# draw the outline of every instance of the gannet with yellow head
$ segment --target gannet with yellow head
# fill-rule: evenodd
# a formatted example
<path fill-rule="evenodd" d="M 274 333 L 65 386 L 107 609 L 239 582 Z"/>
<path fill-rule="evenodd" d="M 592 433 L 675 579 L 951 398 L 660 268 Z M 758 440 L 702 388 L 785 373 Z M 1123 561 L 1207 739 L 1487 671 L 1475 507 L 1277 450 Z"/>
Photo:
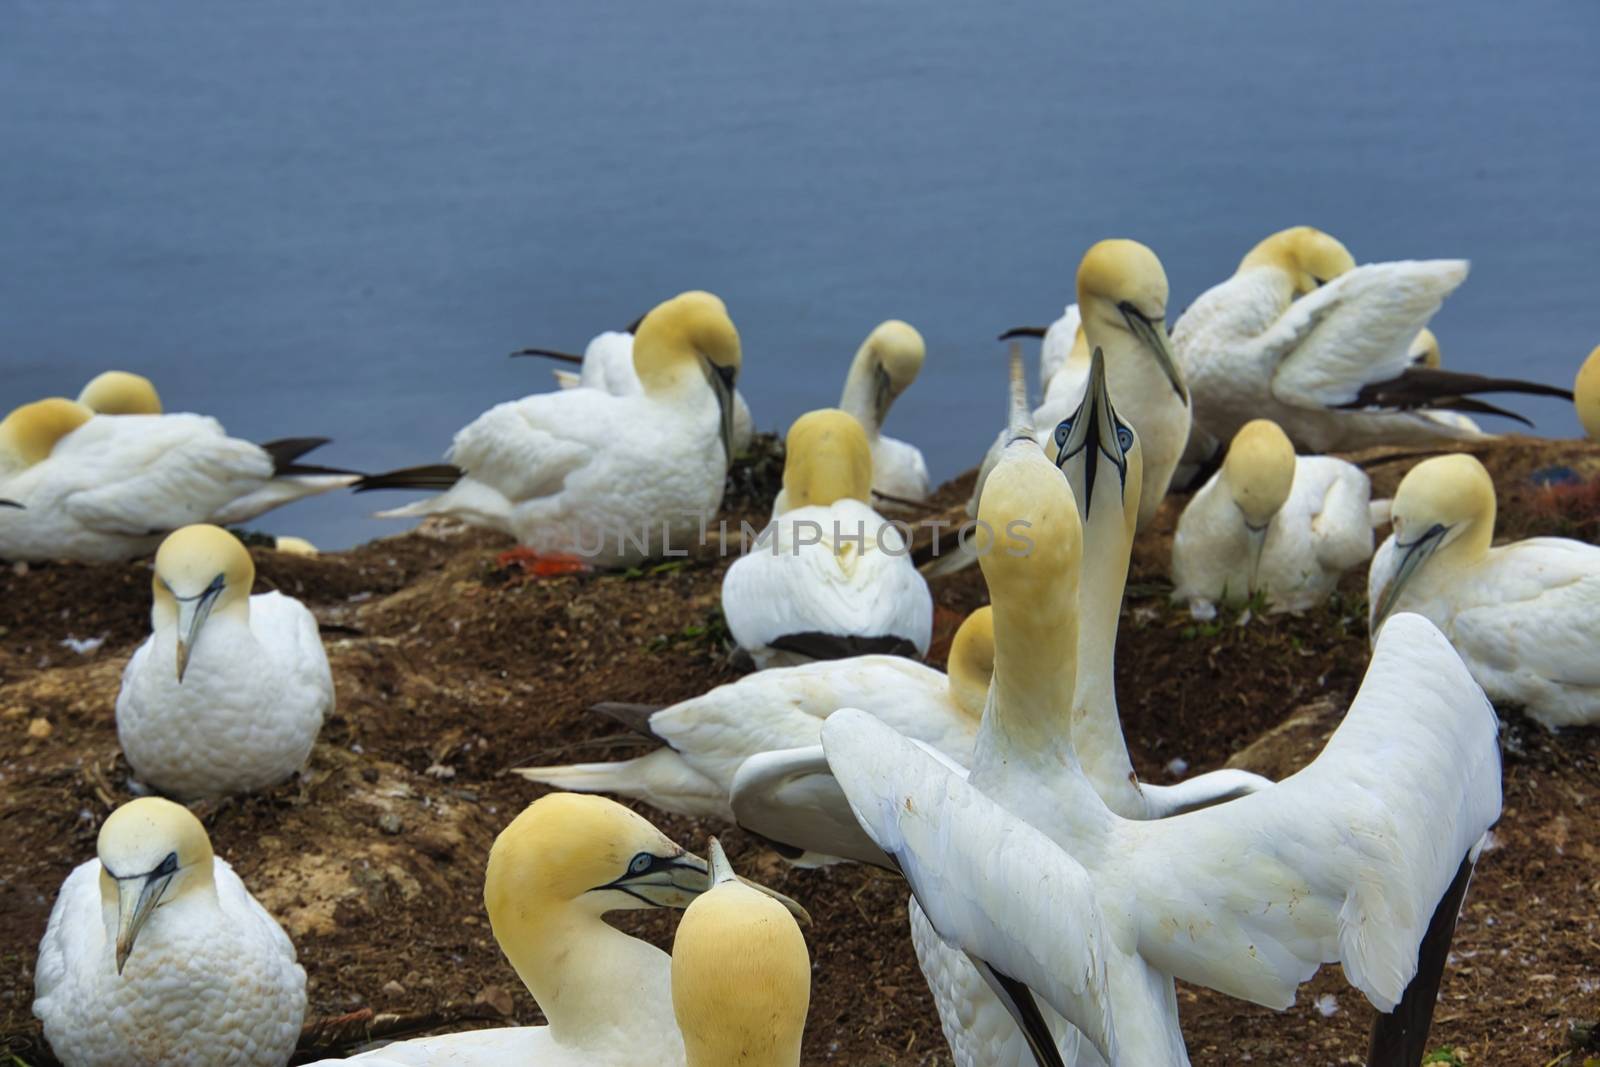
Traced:
<path fill-rule="evenodd" d="M 811 983 L 810 959 L 803 936 L 793 916 L 779 902 L 737 881 L 718 840 L 709 839 L 712 889 L 688 905 L 674 937 L 671 966 L 673 1007 L 686 1049 L 687 1067 L 798 1067 Z"/>
<path fill-rule="evenodd" d="M 215 857 L 204 827 L 185 807 L 147 796 L 122 805 L 101 825 L 96 857 L 78 866 L 63 883 L 39 948 L 33 1009 L 56 1056 L 71 1067 L 164 1067 L 171 1064 L 221 1063 L 273 1067 L 285 1064 L 297 1043 L 306 1006 L 305 975 L 288 938 L 224 860 Z"/>
<path fill-rule="evenodd" d="M 1596 346 L 1578 370 L 1574 386 L 1575 405 L 1581 424 L 1590 440 L 1600 441 L 1600 346 Z"/>
<path fill-rule="evenodd" d="M 885 504 L 886 510 L 894 510 L 894 501 L 923 502 L 930 493 L 929 477 L 922 453 L 913 445 L 880 433 L 892 403 L 917 379 L 927 351 L 922 335 L 911 325 L 899 320 L 887 320 L 874 328 L 857 351 L 846 379 L 838 407 L 860 420 L 870 442 L 873 473 L 871 489 L 892 499 Z"/>
<path fill-rule="evenodd" d="M 163 793 L 187 799 L 253 791 L 281 782 L 303 767 L 334 699 L 333 681 L 315 617 L 303 604 L 276 591 L 250 596 L 256 570 L 250 555 L 236 537 L 217 526 L 188 525 L 165 538 L 155 557 L 153 633 L 135 652 L 124 671 L 116 708 L 119 740 L 137 779 Z"/>
<path fill-rule="evenodd" d="M 1361 469 L 1336 457 L 1296 456 L 1289 438 L 1269 419 L 1249 421 L 1234 437 L 1221 468 L 1190 500 L 1178 522 L 1172 553 L 1173 600 L 1188 604 L 1196 618 L 1213 619 L 1218 603 L 1239 607 L 1261 593 L 1270 612 L 1303 611 L 1325 601 L 1343 574 L 1371 559 L 1373 545 L 1369 479 Z"/>
<path fill-rule="evenodd" d="M 449 1064 L 460 1067 L 529 1063 L 547 1067 L 635 1067 L 643 1059 L 670 1067 L 686 1065 L 684 1044 L 673 1013 L 670 958 L 664 952 L 605 923 L 603 916 L 614 911 L 685 907 L 711 888 L 709 864 L 675 844 L 646 820 L 613 801 L 600 797 L 557 792 L 535 800 L 500 833 L 491 850 L 485 874 L 484 903 L 496 941 L 546 1019 L 548 1025 L 477 1030 L 400 1042 L 351 1059 L 376 1064 Z M 755 888 L 804 920 L 804 910 L 787 898 L 741 879 L 740 884 Z"/>
<path fill-rule="evenodd" d="M 1523 707 L 1531 717 L 1552 728 L 1600 721 L 1600 547 L 1565 538 L 1539 537 L 1492 548 L 1497 498 L 1490 474 L 1474 456 L 1456 454 L 1424 460 L 1406 474 L 1395 493 L 1392 509 L 1393 532 L 1374 555 L 1368 582 L 1371 627 L 1376 633 L 1395 612 L 1417 612 L 1434 622 L 1451 640 L 1477 680 L 1495 702 Z"/>
<path fill-rule="evenodd" d="M 91 379 L 79 394 L 77 402 L 102 415 L 159 415 L 163 413 L 160 397 L 153 383 L 146 377 L 126 371 L 108 370 Z"/>
<path fill-rule="evenodd" d="M 728 568 L 722 586 L 722 608 L 733 638 L 761 668 L 880 652 L 921 657 L 931 641 L 932 601 L 928 586 L 911 561 L 905 536 L 867 503 L 872 483 L 872 458 L 866 433 L 857 419 L 839 409 L 824 409 L 801 416 L 788 433 L 782 508 L 745 554 Z"/>
<path fill-rule="evenodd" d="M 610 793 L 637 799 L 674 814 L 737 823 L 775 843 L 792 863 L 807 867 L 842 859 L 881 863 L 883 856 L 860 830 L 820 755 L 820 723 L 840 706 L 864 707 L 954 761 L 968 762 L 993 668 L 992 613 L 983 607 L 965 619 L 952 641 L 947 674 L 897 655 L 867 655 L 757 671 L 691 699 L 664 708 L 604 703 L 591 709 L 622 721 L 663 746 L 630 760 L 515 769 L 522 777 L 561 789 Z"/>
<path fill-rule="evenodd" d="M 723 302 L 711 293 L 690 291 L 661 303 L 642 318 L 635 335 L 632 358 L 642 391 L 621 397 L 594 389 L 563 390 L 496 405 L 457 434 L 444 465 L 409 469 L 362 479 L 356 490 L 399 488 L 445 489 L 437 496 L 380 514 L 388 518 L 442 514 L 505 532 L 536 553 L 576 557 L 597 567 L 623 567 L 667 553 L 683 554 L 719 507 L 732 448 L 734 387 L 741 364 L 740 338 Z"/>
<path fill-rule="evenodd" d="M 1347 249 L 1328 233 L 1302 225 L 1269 236 L 1248 253 L 1233 276 L 1198 297 L 1173 330 L 1173 342 L 1193 391 L 1197 442 L 1226 442 L 1249 420 L 1266 417 L 1277 423 L 1301 451 L 1316 453 L 1351 450 L 1376 444 L 1425 444 L 1482 437 L 1474 427 L 1430 416 L 1427 408 L 1504 413 L 1470 398 L 1475 393 L 1504 391 L 1563 396 L 1566 390 L 1533 383 L 1413 366 L 1413 342 L 1446 297 L 1467 277 L 1465 260 L 1404 261 L 1357 266 Z"/>

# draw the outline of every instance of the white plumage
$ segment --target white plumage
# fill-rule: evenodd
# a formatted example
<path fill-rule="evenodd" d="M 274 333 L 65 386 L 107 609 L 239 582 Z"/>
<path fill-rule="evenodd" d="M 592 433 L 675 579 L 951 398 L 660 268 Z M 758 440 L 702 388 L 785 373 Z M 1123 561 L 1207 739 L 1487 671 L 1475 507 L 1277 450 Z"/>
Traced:
<path fill-rule="evenodd" d="M 871 490 L 895 499 L 884 503 L 888 510 L 899 506 L 898 501 L 922 502 L 930 494 L 930 480 L 923 455 L 914 445 L 882 434 L 882 426 L 895 399 L 916 380 L 926 356 L 926 345 L 919 331 L 901 320 L 887 320 L 874 328 L 859 348 L 844 382 L 839 408 L 857 418 L 868 436 L 873 471 Z"/>

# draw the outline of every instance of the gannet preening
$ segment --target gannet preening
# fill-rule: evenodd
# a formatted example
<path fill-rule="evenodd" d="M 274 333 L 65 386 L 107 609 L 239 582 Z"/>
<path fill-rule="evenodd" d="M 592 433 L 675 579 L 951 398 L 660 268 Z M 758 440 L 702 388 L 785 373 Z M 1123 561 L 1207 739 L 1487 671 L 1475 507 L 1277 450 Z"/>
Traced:
<path fill-rule="evenodd" d="M 684 1045 L 673 1012 L 670 959 L 666 953 L 605 923 L 603 915 L 614 911 L 686 906 L 711 887 L 709 865 L 670 840 L 646 820 L 613 801 L 600 797 L 557 792 L 535 800 L 500 833 L 491 850 L 485 875 L 484 904 L 497 943 L 546 1018 L 549 1025 L 477 1030 L 399 1042 L 351 1059 L 376 1065 L 480 1067 L 527 1064 L 543 1067 L 636 1067 L 642 1060 L 671 1067 L 686 1065 Z M 785 897 L 741 879 L 740 883 L 765 892 L 804 920 L 804 910 Z"/>
<path fill-rule="evenodd" d="M 183 806 L 148 796 L 122 805 L 101 825 L 95 858 L 77 866 L 63 883 L 39 947 L 33 1008 L 53 1051 L 66 1067 L 221 1067 L 283 1067 L 297 1044 L 306 1007 L 305 975 L 289 939 L 223 859 L 216 857 L 201 822 Z"/>
<path fill-rule="evenodd" d="M 871 655 L 759 671 L 678 704 L 658 709 L 612 703 L 593 709 L 620 719 L 664 746 L 644 756 L 624 761 L 515 769 L 517 775 L 561 789 L 612 793 L 637 799 L 674 814 L 739 823 L 776 844 L 793 863 L 810 866 L 842 858 L 882 864 L 883 856 L 860 829 L 826 767 L 796 766 L 787 759 L 797 750 L 812 747 L 820 758 L 820 722 L 841 706 L 867 707 L 901 732 L 960 762 L 968 762 L 992 673 L 993 643 L 989 609 L 981 608 L 965 620 L 952 641 L 947 674 L 899 656 Z"/>
<path fill-rule="evenodd" d="M 163 411 L 159 395 L 152 382 L 143 376 L 119 370 L 109 370 L 98 375 L 85 385 L 76 400 L 97 414 L 110 415 L 161 415 Z"/>
<path fill-rule="evenodd" d="M 592 388 L 533 395 L 493 407 L 457 434 L 444 465 L 391 472 L 357 482 L 357 491 L 387 488 L 443 488 L 441 495 L 379 514 L 385 517 L 448 515 L 505 532 L 536 553 L 576 557 L 597 567 L 624 567 L 665 553 L 685 551 L 720 505 L 731 449 L 733 391 L 741 361 L 740 338 L 720 298 L 692 290 L 658 305 L 642 319 L 635 337 L 634 362 L 643 392 L 620 397 Z"/>
<path fill-rule="evenodd" d="M 328 440 L 324 438 L 287 439 L 259 445 L 228 437 L 216 420 L 194 414 L 97 416 L 85 405 L 58 397 L 19 406 L 0 423 L 0 495 L 24 505 L 24 512 L 0 524 L 0 558 L 15 560 L 69 559 L 90 562 L 120 560 L 148 553 L 171 530 L 196 522 L 239 523 L 290 500 L 352 484 L 359 475 L 298 463 L 299 457 Z"/>
<path fill-rule="evenodd" d="M 326 716 L 334 707 L 334 685 L 314 615 L 300 602 L 276 592 L 250 596 L 256 570 L 248 551 L 232 534 L 215 526 L 195 525 L 178 530 L 164 540 L 155 558 L 153 633 L 133 654 L 125 669 L 116 706 L 118 737 L 135 777 L 157 791 L 185 799 L 217 796 L 261 789 L 287 779 L 304 765 Z"/>
<path fill-rule="evenodd" d="M 864 711 L 842 709 L 823 723 L 823 742 L 829 763 L 865 829 L 906 875 L 933 929 L 981 965 L 1029 1035 L 1041 1063 L 1058 1062 L 1054 1036 L 1028 990 L 1073 1024 L 1108 1062 L 1151 1067 L 1188 1063 L 1176 1017 L 1175 977 L 1281 1009 L 1322 962 L 1342 961 L 1347 977 L 1380 1009 L 1400 1016 L 1380 1023 L 1382 1054 L 1391 1028 L 1404 1030 L 1411 1063 L 1419 1059 L 1449 938 L 1417 956 L 1437 909 L 1450 928 L 1475 848 L 1500 810 L 1497 720 L 1449 642 L 1423 618 L 1404 614 L 1385 625 L 1360 692 L 1342 724 L 1313 764 L 1283 782 L 1217 806 L 1158 820 L 1126 820 L 1107 808 L 1076 758 L 1070 700 L 1076 669 L 1081 525 L 1072 491 L 1030 440 L 1020 435 L 988 481 L 981 512 L 997 534 L 982 562 L 994 605 L 996 673 L 967 781 Z"/>
<path fill-rule="evenodd" d="M 616 396 L 637 395 L 643 391 L 634 364 L 633 353 L 635 325 L 626 331 L 606 331 L 592 339 L 581 356 L 553 349 L 529 348 L 512 353 L 513 357 L 536 356 L 581 365 L 578 374 L 558 369 L 553 372 L 560 389 L 568 389 L 580 387 L 595 388 Z M 733 390 L 733 428 L 731 438 L 732 453 L 737 457 L 749 449 L 754 433 L 753 421 L 748 405 L 740 391 Z"/>
<path fill-rule="evenodd" d="M 675 934 L 671 959 L 671 989 L 674 1012 L 684 1043 L 688 1067 L 798 1067 L 810 993 L 811 971 L 808 950 L 796 920 L 779 902 L 737 881 L 718 840 L 710 838 L 711 889 L 689 904 Z"/>
<path fill-rule="evenodd" d="M 1581 424 L 1590 440 L 1600 441 L 1600 347 L 1596 347 L 1581 366 L 1575 379 L 1574 390 L 1575 405 Z"/>
<path fill-rule="evenodd" d="M 872 490 L 889 498 L 891 511 L 894 501 L 922 502 L 930 493 L 929 476 L 921 451 L 909 443 L 881 434 L 881 428 L 895 399 L 914 382 L 925 360 L 926 348 L 922 336 L 912 325 L 899 320 L 887 320 L 873 329 L 854 357 L 843 388 L 839 408 L 854 416 L 863 426 L 870 442 L 872 466 Z"/>
<path fill-rule="evenodd" d="M 1195 422 L 1211 440 L 1228 441 L 1247 420 L 1269 417 L 1304 452 L 1346 451 L 1377 444 L 1423 444 L 1482 437 L 1475 430 L 1428 416 L 1427 408 L 1499 413 L 1470 397 L 1477 393 L 1506 391 L 1565 397 L 1565 390 L 1509 378 L 1492 378 L 1412 365 L 1411 344 L 1444 300 L 1468 275 L 1465 260 L 1404 261 L 1357 266 L 1347 249 L 1330 235 L 1302 225 L 1274 234 L 1252 249 L 1233 276 L 1198 297 L 1173 330 L 1173 342 L 1194 395 Z"/>
<path fill-rule="evenodd" d="M 1327 600 L 1343 574 L 1370 559 L 1373 546 L 1370 481 L 1361 469 L 1336 457 L 1296 456 L 1290 439 L 1269 419 L 1249 421 L 1235 434 L 1220 470 L 1193 496 L 1179 518 L 1172 550 L 1173 601 L 1186 603 L 1197 618 L 1213 618 L 1218 604 L 1241 606 L 1261 592 L 1270 611 L 1302 612 Z"/>
<path fill-rule="evenodd" d="M 728 568 L 722 585 L 722 606 L 732 638 L 762 668 L 879 652 L 922 657 L 931 641 L 932 601 L 928 586 L 913 564 L 903 535 L 867 503 L 872 482 L 872 461 L 866 433 L 857 419 L 839 409 L 823 409 L 800 416 L 787 436 L 781 510 L 748 551 Z"/>
<path fill-rule="evenodd" d="M 1522 706 L 1528 714 L 1549 728 L 1600 721 L 1600 547 L 1565 538 L 1539 537 L 1491 548 L 1496 515 L 1495 489 L 1489 474 L 1476 458 L 1462 453 L 1425 460 L 1406 474 L 1395 493 L 1392 509 L 1393 531 L 1375 554 L 1367 582 L 1373 632 L 1394 612 L 1415 612 L 1431 619 L 1448 637 L 1493 701 Z"/>

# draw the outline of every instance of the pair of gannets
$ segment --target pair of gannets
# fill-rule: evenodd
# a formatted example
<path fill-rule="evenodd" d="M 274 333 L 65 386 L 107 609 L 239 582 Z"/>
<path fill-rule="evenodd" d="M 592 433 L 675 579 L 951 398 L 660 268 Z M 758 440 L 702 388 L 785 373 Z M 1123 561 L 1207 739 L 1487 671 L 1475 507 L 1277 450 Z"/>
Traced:
<path fill-rule="evenodd" d="M 1335 457 L 1297 456 L 1286 434 L 1272 421 L 1258 418 L 1242 427 L 1229 445 L 1222 467 L 1188 503 L 1178 521 L 1172 549 L 1173 600 L 1188 603 L 1196 618 L 1214 618 L 1217 604 L 1243 605 L 1261 592 L 1270 611 L 1302 611 L 1324 602 L 1347 571 L 1369 560 L 1373 550 L 1369 477 L 1356 466 Z"/>
<path fill-rule="evenodd" d="M 1174 976 L 1281 1009 L 1322 962 L 1342 961 L 1347 977 L 1383 1011 L 1401 1010 L 1380 1024 L 1382 1046 L 1392 1026 L 1420 1059 L 1446 944 L 1432 941 L 1419 973 L 1418 950 L 1437 910 L 1448 933 L 1475 848 L 1500 811 L 1497 723 L 1491 708 L 1444 636 L 1420 616 L 1399 615 L 1385 626 L 1357 701 L 1318 759 L 1286 781 L 1214 807 L 1157 820 L 1126 820 L 1108 807 L 1078 760 L 1069 693 L 1076 667 L 1081 524 L 1073 492 L 1025 432 L 1009 445 L 985 490 L 980 513 L 997 533 L 994 548 L 980 558 L 995 610 L 996 672 L 968 780 L 864 711 L 842 708 L 823 724 L 825 755 L 863 827 L 906 875 L 927 918 L 944 942 L 974 959 L 1025 1030 L 1041 1063 L 1062 1063 L 1045 1016 L 1053 1009 L 1086 1040 L 1069 1044 L 1084 1061 L 1156 1067 L 1188 1063 L 1177 1018 Z M 1008 532 L 1027 522 L 1025 538 Z"/>
<path fill-rule="evenodd" d="M 530 396 L 492 408 L 457 434 L 444 465 L 398 471 L 361 480 L 357 491 L 385 488 L 445 488 L 440 495 L 380 514 L 388 518 L 446 515 L 505 532 L 538 554 L 576 556 L 597 567 L 620 567 L 690 546 L 720 505 L 732 447 L 733 393 L 741 361 L 740 338 L 721 300 L 709 293 L 691 290 L 656 306 L 638 325 L 632 356 L 642 391 L 624 396 L 586 387 Z"/>
<path fill-rule="evenodd" d="M 296 1047 L 306 1006 L 306 979 L 289 938 L 212 848 L 203 826 L 187 809 L 168 801 L 147 796 L 122 805 L 105 820 L 98 837 L 97 856 L 74 869 L 60 889 L 39 948 L 33 1009 L 56 1056 L 68 1067 L 283 1067 Z"/>
<path fill-rule="evenodd" d="M 496 941 L 549 1024 L 472 1031 L 400 1042 L 350 1059 L 373 1066 L 483 1067 L 524 1064 L 542 1067 L 634 1067 L 644 1061 L 669 1067 L 732 1067 L 743 1062 L 764 1067 L 795 1067 L 809 994 L 809 967 L 803 939 L 787 910 L 804 918 L 804 910 L 786 898 L 734 876 L 714 844 L 713 868 L 674 843 L 643 818 L 605 798 L 561 793 L 538 798 L 502 831 L 491 850 L 485 877 L 484 903 Z M 672 956 L 605 923 L 603 915 L 615 911 L 687 906 L 695 910 L 681 925 Z"/>
<path fill-rule="evenodd" d="M 1199 296 L 1175 326 L 1171 339 L 1194 397 L 1196 444 L 1226 442 L 1252 418 L 1270 418 L 1303 450 L 1317 453 L 1352 450 L 1375 444 L 1423 444 L 1482 437 L 1475 426 L 1432 417 L 1425 408 L 1506 414 L 1471 397 L 1476 393 L 1506 391 L 1569 397 L 1565 390 L 1506 378 L 1492 378 L 1412 365 L 1412 343 L 1444 300 L 1468 275 L 1465 260 L 1404 261 L 1357 266 L 1347 248 L 1328 234 L 1303 225 L 1274 234 L 1250 250 L 1233 276 Z"/>
<path fill-rule="evenodd" d="M 1367 583 L 1373 633 L 1392 613 L 1406 611 L 1424 615 L 1443 630 L 1493 700 L 1524 707 L 1530 716 L 1552 728 L 1600 721 L 1600 547 L 1565 538 L 1539 537 L 1492 548 L 1496 513 L 1495 487 L 1485 467 L 1473 456 L 1458 454 L 1427 459 L 1408 472 L 1397 489 L 1392 506 L 1393 531 L 1374 556 Z"/>
<path fill-rule="evenodd" d="M 136 778 L 157 791 L 189 800 L 261 789 L 287 779 L 304 765 L 326 716 L 334 707 L 333 679 L 314 615 L 301 603 L 276 591 L 250 596 L 256 570 L 250 554 L 231 533 L 212 525 L 192 525 L 172 533 L 156 552 L 153 584 L 152 635 L 136 650 L 126 666 L 116 704 L 118 738 Z"/>
<path fill-rule="evenodd" d="M 760 668 L 879 652 L 921 657 L 930 645 L 932 624 L 932 597 L 926 582 L 912 562 L 904 534 L 868 504 L 873 470 L 868 438 L 859 421 L 840 409 L 826 409 L 801 415 L 788 432 L 782 490 L 773 520 L 725 574 L 721 605 L 732 637 Z"/>
<path fill-rule="evenodd" d="M 112 371 L 91 381 L 77 402 L 55 397 L 18 407 L 0 423 L 0 497 L 19 505 L 0 518 L 0 558 L 19 560 L 70 559 L 95 563 L 130 558 L 152 550 L 166 533 L 193 522 L 240 523 L 291 500 L 351 485 L 359 475 L 299 463 L 298 458 L 327 440 L 320 438 L 287 439 L 259 445 L 228 437 L 215 419 L 193 414 L 161 415 L 158 395 L 146 378 Z"/>

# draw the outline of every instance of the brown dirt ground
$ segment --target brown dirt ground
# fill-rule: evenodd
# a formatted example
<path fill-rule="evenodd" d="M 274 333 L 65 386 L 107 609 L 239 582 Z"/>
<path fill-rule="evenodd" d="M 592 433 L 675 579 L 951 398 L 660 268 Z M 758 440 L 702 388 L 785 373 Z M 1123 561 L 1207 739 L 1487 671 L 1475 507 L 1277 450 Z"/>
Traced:
<path fill-rule="evenodd" d="M 516 764 L 627 757 L 643 749 L 584 708 L 600 699 L 671 702 L 735 677 L 721 642 L 718 588 L 726 562 L 711 552 L 652 574 L 521 581 L 497 565 L 498 538 L 439 526 L 310 560 L 255 549 L 259 585 L 303 598 L 322 620 L 340 702 L 300 779 L 263 794 L 197 805 L 217 848 L 292 935 L 308 974 L 313 1018 L 370 1010 L 460 1027 L 469 1018 L 536 1023 L 541 1016 L 495 948 L 481 905 L 481 872 L 493 836 L 539 789 L 502 772 Z M 148 628 L 149 564 L 44 566 L 0 578 L 0 830 L 7 842 L 0 870 L 0 1048 L 25 1065 L 54 1064 L 30 1014 L 33 957 L 59 882 L 93 851 L 98 821 L 129 794 L 112 718 L 120 668 Z M 1474 1064 L 1578 1067 L 1584 1054 L 1567 1050 L 1569 1024 L 1600 1015 L 1600 729 L 1551 734 L 1506 710 L 1505 815 L 1472 883 L 1430 1043 Z M 1364 575 L 1349 575 L 1333 605 L 1307 615 L 1199 627 L 1167 604 L 1164 567 L 1177 502 L 1169 502 L 1162 527 L 1139 543 L 1119 644 L 1119 687 L 1128 740 L 1141 776 L 1163 782 L 1175 757 L 1197 772 L 1231 762 L 1280 777 L 1312 758 L 1348 703 L 1366 663 Z M 950 1062 L 905 933 L 903 886 L 887 874 L 848 867 L 794 871 L 742 832 L 643 811 L 675 839 L 697 850 L 711 831 L 722 835 L 737 865 L 807 904 L 816 921 L 807 931 L 816 967 L 805 1062 L 913 1066 Z M 1184 1032 L 1195 1064 L 1360 1064 L 1372 1010 L 1334 968 L 1325 968 L 1283 1014 L 1182 986 Z M 1600 448 L 1516 438 L 1482 453 L 1500 485 L 1503 535 L 1549 532 L 1596 539 L 1600 492 L 1535 488 L 1529 472 L 1564 464 L 1593 479 L 1600 470 Z M 974 571 L 935 584 L 942 634 L 985 598 Z M 631 913 L 618 924 L 666 946 L 676 916 Z M 733 512 L 751 516 L 774 467 L 747 474 Z M 1408 463 L 1375 468 L 1375 488 L 1386 496 Z M 67 638 L 105 638 L 99 649 L 81 655 L 61 644 Z M 940 494 L 946 506 L 965 500 L 970 474 Z"/>

